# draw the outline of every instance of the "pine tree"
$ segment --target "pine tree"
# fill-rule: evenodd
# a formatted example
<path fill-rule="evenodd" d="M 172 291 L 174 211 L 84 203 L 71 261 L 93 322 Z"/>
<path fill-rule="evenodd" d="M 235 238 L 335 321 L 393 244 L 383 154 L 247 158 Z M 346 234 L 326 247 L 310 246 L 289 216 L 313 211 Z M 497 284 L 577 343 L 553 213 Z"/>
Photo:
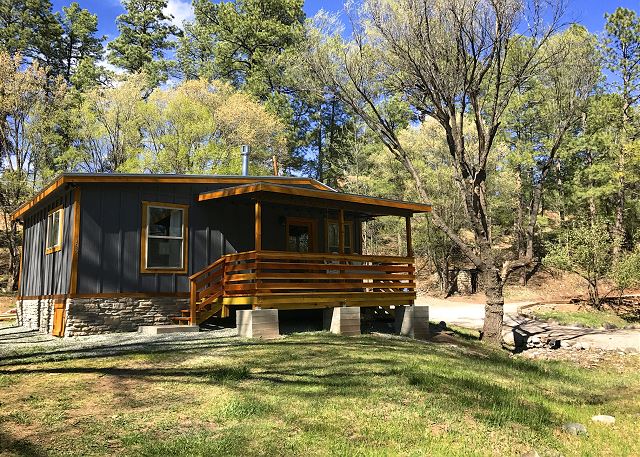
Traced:
<path fill-rule="evenodd" d="M 157 84 L 167 79 L 170 65 L 165 59 L 164 51 L 174 48 L 174 44 L 170 40 L 170 36 L 180 34 L 179 30 L 168 22 L 171 18 L 164 14 L 163 10 L 167 5 L 167 0 L 122 0 L 127 13 L 117 16 L 116 22 L 120 35 L 108 44 L 108 58 L 109 62 L 132 73 L 145 72 L 149 75 L 152 84 Z"/>
<path fill-rule="evenodd" d="M 58 51 L 62 75 L 68 83 L 74 82 L 78 84 L 78 88 L 90 83 L 86 78 L 91 66 L 95 67 L 95 63 L 103 56 L 103 41 L 107 38 L 103 36 L 97 36 L 98 24 L 98 19 L 96 15 L 80 7 L 77 2 L 73 2 L 70 6 L 62 8 L 63 14 L 56 14 L 57 18 L 62 28 L 62 34 Z M 79 71 L 83 73 L 81 78 L 73 78 Z M 94 77 L 98 77 L 99 73 L 93 70 Z"/>

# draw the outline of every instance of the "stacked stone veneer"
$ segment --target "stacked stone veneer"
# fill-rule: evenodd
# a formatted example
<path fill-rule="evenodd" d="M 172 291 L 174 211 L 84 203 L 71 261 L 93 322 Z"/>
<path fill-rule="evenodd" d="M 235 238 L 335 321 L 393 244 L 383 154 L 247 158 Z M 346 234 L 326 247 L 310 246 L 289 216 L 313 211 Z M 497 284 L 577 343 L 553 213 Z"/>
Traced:
<path fill-rule="evenodd" d="M 181 310 L 189 307 L 188 299 L 179 299 L 167 297 L 132 298 L 124 297 L 116 298 L 71 298 L 66 300 L 65 307 L 66 313 L 65 336 L 77 336 L 115 332 L 137 331 L 139 326 L 174 324 L 172 318 L 181 316 Z M 51 332 L 53 323 L 53 299 L 42 299 L 40 300 L 19 300 L 17 306 L 19 324 L 29 328 L 46 332 Z"/>
<path fill-rule="evenodd" d="M 53 319 L 54 299 L 33 299 L 31 300 L 20 300 L 16 301 L 17 317 L 18 324 L 27 328 L 44 332 L 48 332 L 52 331 Z"/>

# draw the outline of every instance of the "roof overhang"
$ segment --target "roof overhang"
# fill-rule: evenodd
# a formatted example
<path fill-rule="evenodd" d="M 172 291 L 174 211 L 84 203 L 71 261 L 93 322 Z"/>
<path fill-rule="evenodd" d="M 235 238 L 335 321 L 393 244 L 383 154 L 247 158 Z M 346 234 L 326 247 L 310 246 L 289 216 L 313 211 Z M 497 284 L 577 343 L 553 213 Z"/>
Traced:
<path fill-rule="evenodd" d="M 190 184 L 244 184 L 260 182 L 275 183 L 284 183 L 301 186 L 307 186 L 311 188 L 331 192 L 336 192 L 332 188 L 312 178 L 298 177 L 270 176 L 265 177 L 253 176 L 198 175 L 157 174 L 85 173 L 65 173 L 60 175 L 52 181 L 30 200 L 22 205 L 10 215 L 13 220 L 18 219 L 24 214 L 48 196 L 52 194 L 65 185 L 75 183 L 157 183 L 178 184 L 183 183 Z"/>
<path fill-rule="evenodd" d="M 252 183 L 203 193 L 199 194 L 197 200 L 201 202 L 205 201 L 235 198 L 251 198 L 257 200 L 283 204 L 348 210 L 374 216 L 389 215 L 407 216 L 416 213 L 431 212 L 432 206 L 428 204 L 410 202 L 323 190 L 288 186 L 264 182 Z"/>

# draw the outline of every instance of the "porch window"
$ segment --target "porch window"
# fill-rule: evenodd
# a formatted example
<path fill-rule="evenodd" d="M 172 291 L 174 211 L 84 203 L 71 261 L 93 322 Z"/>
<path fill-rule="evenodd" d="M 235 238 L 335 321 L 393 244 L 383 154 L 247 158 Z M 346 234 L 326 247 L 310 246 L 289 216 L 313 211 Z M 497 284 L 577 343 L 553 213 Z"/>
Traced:
<path fill-rule="evenodd" d="M 314 222 L 312 219 L 294 218 L 287 218 L 287 250 L 294 252 L 314 252 Z"/>
<path fill-rule="evenodd" d="M 142 257 L 141 262 L 142 272 L 155 273 L 161 272 L 176 273 L 186 273 L 186 262 L 187 214 L 188 210 L 186 205 L 180 205 L 164 203 L 154 203 L 144 202 L 143 207 L 142 250 Z"/>
<path fill-rule="evenodd" d="M 61 206 L 54 209 L 48 213 L 47 220 L 46 247 L 46 254 L 48 254 L 61 250 L 63 237 L 63 220 L 64 210 L 62 206 Z"/>
<path fill-rule="evenodd" d="M 339 226 L 338 221 L 332 220 L 327 221 L 327 250 L 331 253 L 339 253 Z M 353 221 L 346 221 L 344 224 L 344 254 L 352 254 Z"/>

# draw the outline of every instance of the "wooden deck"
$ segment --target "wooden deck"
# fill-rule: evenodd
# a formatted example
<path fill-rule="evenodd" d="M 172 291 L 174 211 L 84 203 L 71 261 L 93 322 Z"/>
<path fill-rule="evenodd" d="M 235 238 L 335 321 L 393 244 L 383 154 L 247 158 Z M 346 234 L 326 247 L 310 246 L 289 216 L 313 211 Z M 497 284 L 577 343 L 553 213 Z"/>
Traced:
<path fill-rule="evenodd" d="M 325 254 L 270 251 L 251 251 L 224 256 L 201 271 L 190 277 L 190 308 L 183 311 L 183 317 L 177 320 L 184 323 L 197 324 L 215 315 L 228 317 L 230 308 L 236 306 L 259 308 L 298 309 L 326 308 L 340 306 L 372 306 L 411 305 L 415 299 L 415 270 L 413 257 Z"/>

